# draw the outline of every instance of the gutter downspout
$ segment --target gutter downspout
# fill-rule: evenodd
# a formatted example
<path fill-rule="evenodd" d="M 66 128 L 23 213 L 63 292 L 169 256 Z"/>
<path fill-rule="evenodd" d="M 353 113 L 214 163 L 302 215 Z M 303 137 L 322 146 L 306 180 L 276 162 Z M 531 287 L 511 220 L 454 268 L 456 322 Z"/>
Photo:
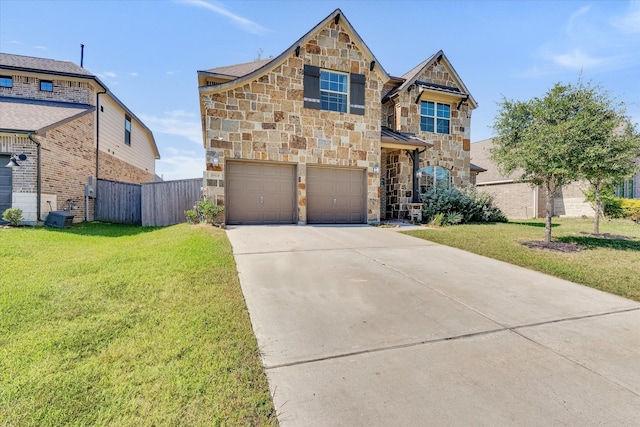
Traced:
<path fill-rule="evenodd" d="M 33 138 L 34 133 L 28 133 L 28 137 L 37 147 L 37 181 L 36 185 L 37 199 L 37 221 L 42 221 L 41 216 L 41 145 L 38 141 Z"/>
<path fill-rule="evenodd" d="M 96 92 L 96 153 L 95 176 L 95 185 L 94 204 L 94 221 L 96 216 L 95 207 L 96 205 L 95 200 L 98 196 L 97 191 L 97 184 L 99 176 L 99 140 L 100 132 L 99 127 L 101 108 L 99 104 L 99 96 L 108 92 L 105 90 L 101 92 Z M 87 223 L 89 220 L 89 213 L 88 196 L 85 196 L 86 208 L 86 217 Z"/>
<path fill-rule="evenodd" d="M 99 95 L 107 93 L 106 89 L 105 91 L 99 92 L 96 93 L 96 165 L 95 176 L 97 181 L 99 174 L 99 134 L 100 136 L 99 127 L 100 108 L 99 101 Z"/>

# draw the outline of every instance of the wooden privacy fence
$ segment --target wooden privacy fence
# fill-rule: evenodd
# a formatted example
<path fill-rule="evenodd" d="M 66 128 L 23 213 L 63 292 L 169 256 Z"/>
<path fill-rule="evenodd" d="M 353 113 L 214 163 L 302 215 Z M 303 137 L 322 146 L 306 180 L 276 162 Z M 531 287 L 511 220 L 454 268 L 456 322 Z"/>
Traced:
<path fill-rule="evenodd" d="M 97 221 L 148 226 L 166 226 L 186 222 L 184 211 L 190 209 L 201 199 L 202 178 L 139 184 L 131 184 L 98 179 L 98 184 L 95 205 L 95 217 Z"/>
<path fill-rule="evenodd" d="M 110 181 L 98 179 L 97 183 L 94 220 L 103 222 L 136 225 L 141 225 L 141 185 L 121 182 Z"/>

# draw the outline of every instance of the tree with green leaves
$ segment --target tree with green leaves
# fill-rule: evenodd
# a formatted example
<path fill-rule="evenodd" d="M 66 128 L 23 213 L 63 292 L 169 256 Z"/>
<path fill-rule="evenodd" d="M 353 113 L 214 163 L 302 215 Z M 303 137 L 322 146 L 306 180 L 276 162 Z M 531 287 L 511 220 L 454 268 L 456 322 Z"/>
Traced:
<path fill-rule="evenodd" d="M 503 98 L 493 125 L 496 135 L 493 139 L 492 158 L 502 172 L 509 175 L 515 172 L 519 175 L 519 180 L 527 182 L 534 186 L 542 186 L 546 197 L 545 244 L 551 244 L 551 231 L 554 201 L 554 195 L 561 187 L 578 179 L 578 172 L 571 162 L 572 150 L 576 145 L 572 140 L 580 133 L 579 127 L 587 124 L 576 120 L 581 108 L 578 88 L 570 84 L 565 85 L 558 83 L 541 98 L 534 98 L 528 101 L 514 101 Z"/>
<path fill-rule="evenodd" d="M 582 126 L 575 126 L 573 135 L 568 142 L 573 143 L 571 162 L 581 178 L 588 182 L 595 196 L 595 208 L 594 233 L 599 235 L 599 220 L 604 211 L 601 197 L 602 191 L 632 176 L 638 169 L 634 160 L 640 156 L 640 137 L 625 114 L 624 104 L 613 101 L 608 92 L 598 85 L 584 84 L 580 81 L 576 88 L 580 109 L 574 120 L 579 122 Z"/>

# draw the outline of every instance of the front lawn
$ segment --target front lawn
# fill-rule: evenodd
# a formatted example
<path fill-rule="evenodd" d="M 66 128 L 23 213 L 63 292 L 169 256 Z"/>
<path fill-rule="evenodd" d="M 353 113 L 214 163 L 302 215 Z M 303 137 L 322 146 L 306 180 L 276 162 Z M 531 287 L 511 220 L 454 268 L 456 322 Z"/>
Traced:
<path fill-rule="evenodd" d="M 602 221 L 600 233 L 608 233 L 610 238 L 597 238 L 581 232 L 591 232 L 593 228 L 593 219 L 553 218 L 552 240 L 568 243 L 573 243 L 584 249 L 578 252 L 564 253 L 527 247 L 521 244 L 528 241 L 544 240 L 544 220 L 536 220 L 490 224 L 471 224 L 406 232 L 411 235 L 549 274 L 638 301 L 640 301 L 640 226 L 628 220 Z M 630 239 L 615 238 L 616 236 L 625 236 Z"/>
<path fill-rule="evenodd" d="M 0 229 L 0 258 L 2 262 L 0 281 L 0 425 L 23 426 L 106 425 L 131 426 L 154 425 L 160 426 L 273 425 L 277 422 L 239 283 L 230 245 L 223 231 L 207 226 L 180 225 L 163 228 L 149 228 L 87 223 L 68 230 L 40 228 Z"/>

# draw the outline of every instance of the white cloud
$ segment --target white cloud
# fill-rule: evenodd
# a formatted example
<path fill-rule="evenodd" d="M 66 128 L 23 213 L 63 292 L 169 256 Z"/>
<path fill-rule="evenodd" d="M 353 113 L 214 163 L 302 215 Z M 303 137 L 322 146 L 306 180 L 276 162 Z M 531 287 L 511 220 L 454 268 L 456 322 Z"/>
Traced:
<path fill-rule="evenodd" d="M 108 71 L 104 72 L 101 74 L 103 75 L 110 78 L 116 78 L 117 76 L 118 75 L 114 72 Z"/>
<path fill-rule="evenodd" d="M 202 145 L 202 138 L 201 121 L 195 114 L 181 110 L 167 111 L 160 116 L 140 114 L 140 117 L 147 126 L 154 132 L 184 137 L 197 144 Z"/>
<path fill-rule="evenodd" d="M 601 66 L 609 60 L 609 58 L 597 58 L 589 55 L 578 49 L 573 49 L 575 50 L 566 53 L 554 55 L 550 58 L 555 64 L 565 68 L 573 69 L 596 68 Z"/>
<path fill-rule="evenodd" d="M 41 50 L 48 50 L 48 48 L 44 46 L 38 45 L 37 46 L 33 46 L 34 49 Z"/>
<path fill-rule="evenodd" d="M 137 77 L 139 74 L 136 72 L 130 72 L 129 75 L 131 77 Z"/>
<path fill-rule="evenodd" d="M 629 1 L 629 10 L 625 15 L 617 17 L 613 19 L 613 25 L 619 29 L 624 33 L 631 34 L 636 33 L 640 33 L 640 1 Z"/>
<path fill-rule="evenodd" d="M 189 4 L 198 7 L 204 8 L 214 12 L 227 18 L 241 29 L 244 31 L 255 34 L 264 34 L 270 31 L 266 28 L 248 19 L 235 14 L 231 12 L 217 2 L 212 3 L 204 0 L 181 0 L 182 3 Z"/>
<path fill-rule="evenodd" d="M 205 159 L 204 154 L 186 150 L 178 150 L 172 147 L 166 147 L 164 151 L 163 157 L 156 161 L 156 173 L 161 176 L 165 181 L 172 180 L 195 178 L 202 178 L 205 167 Z"/>
<path fill-rule="evenodd" d="M 580 16 L 585 15 L 590 11 L 591 7 L 589 6 L 584 6 L 572 13 L 570 17 L 567 25 L 566 30 L 569 35 L 573 35 L 574 29 L 575 22 Z"/>
<path fill-rule="evenodd" d="M 172 76 L 177 74 L 177 72 L 175 71 L 167 71 L 165 74 L 168 76 Z"/>

